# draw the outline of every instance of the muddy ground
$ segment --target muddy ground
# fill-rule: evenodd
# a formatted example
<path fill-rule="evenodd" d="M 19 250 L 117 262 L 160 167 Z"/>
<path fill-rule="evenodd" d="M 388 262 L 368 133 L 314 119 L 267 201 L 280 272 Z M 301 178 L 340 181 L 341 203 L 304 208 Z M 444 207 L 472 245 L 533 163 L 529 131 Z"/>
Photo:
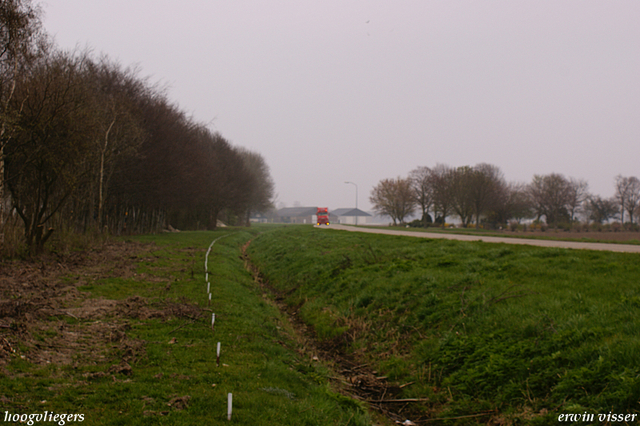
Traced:
<path fill-rule="evenodd" d="M 92 250 L 62 255 L 46 255 L 37 260 L 5 260 L 0 263 L 0 374 L 9 374 L 5 366 L 10 357 L 20 357 L 38 365 L 52 364 L 77 366 L 84 365 L 112 364 L 108 370 L 98 374 L 127 373 L 138 358 L 145 355 L 145 343 L 131 338 L 127 334 L 130 319 L 182 317 L 198 317 L 201 311 L 197 306 L 185 303 L 171 303 L 152 301 L 136 296 L 121 300 L 110 300 L 102 298 L 90 298 L 90 293 L 78 291 L 79 287 L 99 279 L 118 277 L 139 280 L 160 279 L 136 273 L 138 262 L 143 261 L 151 246 L 128 242 L 108 242 Z"/>

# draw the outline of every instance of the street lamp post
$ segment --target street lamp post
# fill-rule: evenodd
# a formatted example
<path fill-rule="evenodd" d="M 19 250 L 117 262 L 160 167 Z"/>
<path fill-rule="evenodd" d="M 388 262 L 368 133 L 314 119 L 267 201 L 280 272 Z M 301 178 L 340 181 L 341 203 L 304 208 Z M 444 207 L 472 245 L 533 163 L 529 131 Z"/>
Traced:
<path fill-rule="evenodd" d="M 355 224 L 357 227 L 358 221 L 358 211 L 357 213 L 358 205 L 358 185 L 352 182 L 345 182 L 345 184 L 352 184 L 354 185 L 356 189 L 355 196 L 356 196 L 355 201 L 356 214 L 355 219 Z"/>

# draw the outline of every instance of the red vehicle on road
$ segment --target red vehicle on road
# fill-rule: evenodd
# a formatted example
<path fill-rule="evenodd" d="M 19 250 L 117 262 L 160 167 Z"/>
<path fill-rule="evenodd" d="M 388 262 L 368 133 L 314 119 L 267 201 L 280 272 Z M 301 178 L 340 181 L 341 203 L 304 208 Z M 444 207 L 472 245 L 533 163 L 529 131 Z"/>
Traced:
<path fill-rule="evenodd" d="M 320 225 L 329 225 L 329 217 L 328 208 L 324 207 L 325 208 L 319 207 L 317 209 L 317 224 Z"/>

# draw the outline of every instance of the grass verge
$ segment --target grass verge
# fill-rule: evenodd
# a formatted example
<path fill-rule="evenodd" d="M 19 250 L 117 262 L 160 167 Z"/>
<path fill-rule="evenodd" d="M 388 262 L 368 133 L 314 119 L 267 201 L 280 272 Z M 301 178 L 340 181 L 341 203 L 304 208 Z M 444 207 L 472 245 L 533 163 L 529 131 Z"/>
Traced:
<path fill-rule="evenodd" d="M 275 287 L 325 341 L 341 342 L 343 350 L 369 363 L 398 386 L 397 399 L 429 399 L 427 404 L 412 404 L 414 421 L 440 418 L 443 424 L 554 424 L 560 414 L 639 414 L 640 391 L 640 322 L 637 313 L 640 303 L 640 291 L 637 285 L 640 269 L 638 254 L 535 247 L 349 233 L 312 227 L 294 226 L 265 233 L 253 240 L 248 252 L 271 285 Z"/>

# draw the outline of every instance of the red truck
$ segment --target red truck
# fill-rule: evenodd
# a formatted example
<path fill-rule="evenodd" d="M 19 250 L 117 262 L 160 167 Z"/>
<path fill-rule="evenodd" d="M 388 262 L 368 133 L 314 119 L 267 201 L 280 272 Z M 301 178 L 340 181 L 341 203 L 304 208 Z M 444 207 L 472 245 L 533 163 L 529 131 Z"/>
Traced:
<path fill-rule="evenodd" d="M 317 210 L 317 224 L 320 225 L 330 225 L 329 218 L 328 208 L 324 207 L 325 208 L 318 207 Z"/>

